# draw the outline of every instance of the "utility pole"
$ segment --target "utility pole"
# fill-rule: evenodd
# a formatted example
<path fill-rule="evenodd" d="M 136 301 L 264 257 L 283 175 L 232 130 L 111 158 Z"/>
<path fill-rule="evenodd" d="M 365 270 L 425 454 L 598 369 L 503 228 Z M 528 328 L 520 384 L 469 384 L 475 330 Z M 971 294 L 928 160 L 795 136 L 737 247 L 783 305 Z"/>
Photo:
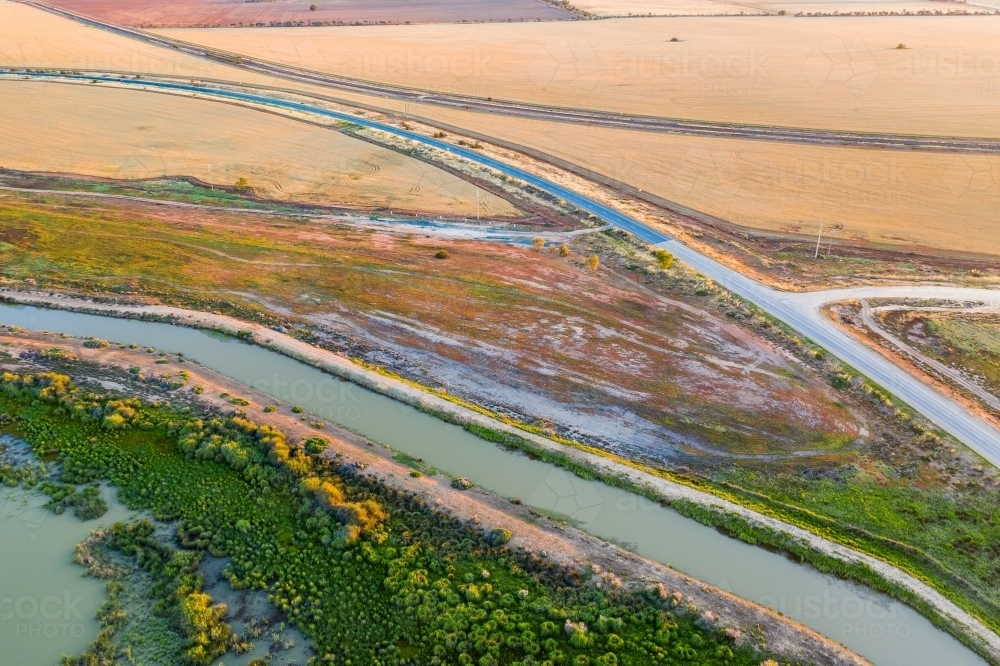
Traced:
<path fill-rule="evenodd" d="M 821 239 L 823 227 L 822 222 L 820 225 L 815 252 L 814 255 L 814 259 L 817 259 L 820 246 Z"/>

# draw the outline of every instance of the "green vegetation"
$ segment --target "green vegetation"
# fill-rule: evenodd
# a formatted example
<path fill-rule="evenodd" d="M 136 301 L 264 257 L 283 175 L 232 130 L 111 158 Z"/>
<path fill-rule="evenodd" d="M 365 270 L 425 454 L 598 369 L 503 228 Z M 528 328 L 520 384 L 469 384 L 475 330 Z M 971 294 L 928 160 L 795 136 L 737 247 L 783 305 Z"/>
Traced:
<path fill-rule="evenodd" d="M 703 627 L 673 599 L 655 590 L 648 593 L 606 592 L 587 586 L 579 573 L 502 547 L 512 535 L 502 528 L 480 533 L 427 506 L 422 500 L 388 488 L 308 452 L 321 444 L 309 439 L 304 447 L 290 445 L 279 430 L 235 416 L 202 420 L 185 413 L 79 389 L 61 374 L 0 375 L 0 412 L 13 415 L 4 428 L 27 440 L 41 459 L 64 461 L 77 481 L 108 479 L 129 507 L 151 511 L 158 519 L 178 521 L 179 550 L 155 540 L 150 524 L 114 527 L 110 546 L 137 560 L 153 580 L 159 608 L 185 636 L 184 655 L 187 664 L 212 664 L 231 639 L 221 620 L 224 612 L 202 593 L 197 568 L 204 551 L 232 558 L 226 573 L 234 587 L 268 590 L 270 600 L 314 642 L 314 664 L 436 664 L 609 666 L 615 664 L 759 664 L 763 656 L 749 648 L 737 649 L 725 634 Z M 101 636 L 88 655 L 70 664 L 97 664 L 113 642 L 117 613 L 113 594 Z"/>
<path fill-rule="evenodd" d="M 175 559 L 174 553 L 155 548 L 154 556 L 144 559 L 124 553 L 125 546 L 136 541 L 139 534 L 149 523 L 144 522 L 135 526 L 117 525 L 112 528 L 95 531 L 76 547 L 74 561 L 87 569 L 87 575 L 108 581 L 106 587 L 108 597 L 96 615 L 102 630 L 80 658 L 66 657 L 62 663 L 69 666 L 92 666 L 112 663 L 115 657 L 123 658 L 127 664 L 156 664 L 160 666 L 183 666 L 182 657 L 185 653 L 185 644 L 193 641 L 184 634 L 182 619 L 175 599 L 166 599 L 162 593 L 169 589 L 170 576 L 166 575 L 168 565 L 176 572 L 183 556 L 187 558 L 183 563 L 185 585 L 184 594 L 199 588 L 201 584 L 191 566 L 197 566 L 197 558 L 191 558 L 189 553 Z M 234 637 L 231 642 L 235 652 L 240 642 Z M 127 552 L 139 554 L 138 549 L 130 548 Z M 174 585 L 173 590 L 183 591 Z"/>
<path fill-rule="evenodd" d="M 159 178 L 147 180 L 110 181 L 49 177 L 41 175 L 26 175 L 19 177 L 7 175 L 4 183 L 21 187 L 130 196 L 226 207 L 268 208 L 278 210 L 295 210 L 295 206 L 284 205 L 253 201 L 244 198 L 232 188 L 220 188 L 190 180 L 175 178 Z"/>
<path fill-rule="evenodd" d="M 991 545 L 1000 539 L 993 525 L 1000 524 L 1000 490 L 974 487 L 980 499 L 972 503 L 974 514 L 959 508 L 965 500 L 941 489 L 914 487 L 916 463 L 903 474 L 882 466 L 883 473 L 857 474 L 858 468 L 847 466 L 818 475 L 804 475 L 797 467 L 783 468 L 748 460 L 739 468 L 705 474 L 679 473 L 647 465 L 548 433 L 539 428 L 494 413 L 449 394 L 439 394 L 446 399 L 529 432 L 675 482 L 695 487 L 879 558 L 925 581 L 993 628 L 1000 627 L 996 579 L 1000 566 L 990 560 L 996 555 Z M 625 478 L 604 473 L 565 454 L 544 449 L 526 439 L 458 420 L 448 414 L 424 408 L 424 412 L 460 425 L 477 436 L 509 448 L 521 450 L 587 479 L 599 479 L 611 486 L 623 488 L 670 506 L 682 514 L 747 542 L 778 549 L 825 572 L 863 583 L 909 604 L 965 641 L 926 604 L 908 591 L 884 579 L 866 566 L 851 565 L 824 555 L 782 533 L 750 525 L 745 520 L 685 502 L 671 502 Z M 896 409 L 887 392 L 866 382 L 858 389 L 866 398 L 891 411 Z M 942 442 L 917 422 L 909 424 L 926 441 Z M 452 486 L 464 490 L 468 481 L 456 478 Z M 928 539 L 927 522 L 935 524 L 935 538 Z M 915 524 L 909 519 L 918 514 L 924 516 Z M 406 381 L 381 368 L 380 373 Z M 903 522 L 909 526 L 905 533 L 897 529 Z M 978 531 L 971 544 L 966 535 Z"/>
<path fill-rule="evenodd" d="M 885 326 L 908 344 L 915 346 L 923 353 L 943 363 L 961 368 L 969 375 L 981 377 L 987 389 L 1000 395 L 1000 317 L 994 315 L 930 312 L 886 311 L 878 315 Z"/>
<path fill-rule="evenodd" d="M 950 599 L 996 630 L 1000 625 L 1000 606 L 997 601 L 996 544 L 1000 539 L 1000 491 L 994 488 L 969 504 L 944 492 L 914 488 L 905 480 L 888 487 L 855 468 L 840 469 L 840 474 L 817 480 L 754 465 L 718 473 L 711 478 L 690 474 L 679 474 L 637 463 L 593 447 L 565 442 L 576 448 L 666 479 L 706 491 L 785 522 L 805 528 L 832 541 L 875 556 L 931 584 Z M 465 429 L 482 438 L 513 449 L 517 449 L 564 468 L 585 479 L 598 479 L 609 485 L 634 492 L 751 544 L 777 549 L 824 572 L 861 583 L 905 602 L 973 648 L 979 647 L 914 594 L 882 577 L 867 566 L 850 564 L 818 552 L 810 546 L 781 532 L 748 523 L 745 519 L 685 501 L 668 500 L 629 479 L 604 472 L 563 453 L 546 450 L 521 437 L 466 423 Z M 455 421 L 446 414 L 435 413 L 440 419 Z M 889 536 L 885 536 L 887 523 L 893 526 Z"/>
<path fill-rule="evenodd" d="M 73 508 L 76 516 L 81 520 L 89 520 L 98 518 L 104 515 L 108 508 L 106 503 L 100 496 L 100 488 L 96 486 L 86 486 L 82 491 L 78 492 L 73 484 L 61 484 L 50 482 L 44 482 L 38 487 L 41 491 L 49 495 L 52 499 L 45 505 L 59 515 L 69 508 Z M 63 478 L 69 476 L 64 471 Z"/>
<path fill-rule="evenodd" d="M 170 620 L 173 631 L 161 632 L 161 641 L 172 644 L 177 634 L 182 638 L 176 655 L 170 655 L 172 662 L 178 655 L 182 664 L 207 666 L 227 652 L 234 639 L 233 631 L 223 619 L 228 609 L 222 604 L 212 604 L 210 597 L 202 592 L 203 581 L 198 569 L 204 556 L 204 550 L 175 549 L 154 536 L 154 525 L 147 519 L 132 525 L 116 524 L 104 534 L 100 546 L 115 551 L 136 562 L 151 578 L 150 595 L 157 600 L 154 609 L 159 616 Z M 117 579 L 106 585 L 110 598 L 96 614 L 103 630 L 80 658 L 63 657 L 62 666 L 94 666 L 100 664 L 112 664 L 122 650 L 114 640 L 117 633 L 127 625 L 129 618 L 122 601 L 125 584 Z M 86 543 L 77 548 L 77 561 L 91 561 L 93 571 L 94 560 L 80 557 L 82 549 L 93 550 L 96 544 Z M 112 564 L 104 577 L 121 578 L 122 574 Z M 131 645 L 125 651 L 131 652 Z"/>
<path fill-rule="evenodd" d="M 634 385 L 650 398 L 633 405 L 644 418 L 671 418 L 670 428 L 740 454 L 811 450 L 823 453 L 801 458 L 741 460 L 741 471 L 720 467 L 708 457 L 692 456 L 684 462 L 696 471 L 680 474 L 648 467 L 549 434 L 531 424 L 518 427 L 719 495 L 883 559 L 922 578 L 995 628 L 1000 628 L 1000 572 L 995 571 L 999 494 L 984 474 L 968 476 L 966 464 L 948 452 L 948 440 L 911 417 L 884 390 L 866 383 L 786 328 L 709 281 L 675 264 L 670 270 L 630 271 L 625 273 L 670 296 L 691 300 L 788 349 L 834 386 L 845 404 L 864 413 L 872 430 L 871 443 L 856 448 L 843 433 L 809 432 L 792 421 L 746 409 L 740 415 L 694 394 L 679 394 L 673 381 Z M 286 326 L 303 339 L 309 332 L 246 302 L 212 295 L 212 290 L 263 294 L 301 314 L 312 308 L 299 295 L 315 294 L 326 310 L 332 303 L 351 311 L 383 310 L 471 338 L 499 323 L 530 316 L 536 295 L 490 278 L 493 258 L 470 247 L 428 272 L 428 247 L 399 243 L 388 259 L 372 250 L 363 235 L 345 231 L 339 243 L 293 243 L 282 229 L 298 230 L 304 221 L 255 221 L 255 235 L 238 227 L 210 226 L 210 233 L 111 211 L 62 206 L 35 207 L 13 200 L 0 205 L 0 239 L 16 249 L 0 253 L 0 270 L 10 279 L 33 279 L 43 288 L 75 287 L 104 294 L 142 294 L 195 309 L 220 311 L 245 319 Z M 697 515 L 692 508 L 689 514 L 712 525 L 720 522 L 741 538 L 785 549 L 821 568 L 838 566 L 773 535 L 761 534 L 715 514 Z M 625 241 L 605 233 L 588 235 L 576 251 L 582 259 Z M 684 317 L 631 319 L 674 336 Z M 647 246 L 627 246 L 621 255 L 638 266 L 656 266 Z M 844 568 L 839 575 L 866 581 L 905 599 L 905 593 L 887 587 L 869 572 Z M 608 306 L 608 319 L 593 319 L 604 325 L 633 316 L 625 299 Z M 550 300 L 548 305 L 566 316 L 578 316 L 578 302 Z M 514 332 L 510 340 L 511 349 L 536 349 Z M 558 396 L 591 404 L 590 393 Z M 496 418 L 502 417 L 442 393 L 447 398 Z M 543 356 L 546 362 L 565 364 L 564 357 Z M 254 261 L 257 271 L 243 271 L 244 261 Z M 465 260 L 474 260 L 475 271 L 462 267 Z M 795 395 L 808 395 L 800 384 Z"/>

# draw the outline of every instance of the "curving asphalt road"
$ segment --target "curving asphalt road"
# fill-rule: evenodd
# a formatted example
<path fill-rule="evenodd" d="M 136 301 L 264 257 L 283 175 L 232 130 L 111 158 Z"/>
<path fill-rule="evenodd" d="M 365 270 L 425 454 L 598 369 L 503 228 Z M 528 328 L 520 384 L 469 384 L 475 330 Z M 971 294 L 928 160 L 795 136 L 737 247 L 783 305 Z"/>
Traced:
<path fill-rule="evenodd" d="M 104 75 L 88 76 L 34 72 L 0 77 L 79 82 L 95 81 L 143 89 L 183 93 L 197 93 L 200 97 L 240 101 L 320 116 L 388 133 L 451 153 L 518 179 L 590 213 L 654 246 L 667 249 L 681 260 L 739 296 L 753 303 L 871 379 L 911 406 L 995 466 L 1000 467 L 1000 432 L 968 411 L 956 401 L 921 383 L 906 372 L 830 323 L 819 313 L 823 304 L 836 300 L 883 297 L 914 297 L 973 300 L 1000 303 L 1000 290 L 965 289 L 944 287 L 872 287 L 801 293 L 780 292 L 739 273 L 652 228 L 609 207 L 553 182 L 476 152 L 397 127 L 348 114 L 288 100 L 222 88 L 145 79 L 127 79 Z"/>
<path fill-rule="evenodd" d="M 801 144 L 931 152 L 982 154 L 1000 154 L 1000 141 L 993 139 L 884 134 L 711 122 L 546 106 L 503 100 L 496 100 L 409 88 L 331 74 L 272 62 L 111 24 L 33 0 L 17 0 L 25 4 L 100 29 L 163 48 L 269 76 L 402 101 L 534 119 L 683 135 L 746 139 Z"/>

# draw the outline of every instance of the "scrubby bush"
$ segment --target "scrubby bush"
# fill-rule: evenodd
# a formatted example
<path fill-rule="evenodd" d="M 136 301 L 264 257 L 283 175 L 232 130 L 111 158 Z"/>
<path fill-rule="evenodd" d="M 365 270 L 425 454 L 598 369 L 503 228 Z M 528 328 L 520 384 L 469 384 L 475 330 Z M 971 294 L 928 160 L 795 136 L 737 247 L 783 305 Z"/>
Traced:
<path fill-rule="evenodd" d="M 502 546 L 507 544 L 512 537 L 512 532 L 504 528 L 495 528 L 488 533 L 486 537 L 489 544 L 493 546 Z"/>
<path fill-rule="evenodd" d="M 304 442 L 304 446 L 307 453 L 314 455 L 321 453 L 329 446 L 329 441 L 323 438 L 317 437 L 309 438 Z"/>
<path fill-rule="evenodd" d="M 671 268 L 675 260 L 675 256 L 666 250 L 662 249 L 658 249 L 653 252 L 653 254 L 657 262 L 662 269 L 667 269 Z"/>
<path fill-rule="evenodd" d="M 38 488 L 52 499 L 45 505 L 60 515 L 66 508 L 73 508 L 76 516 L 83 521 L 95 519 L 104 515 L 108 509 L 106 502 L 100 495 L 100 488 L 93 486 L 88 486 L 78 493 L 73 484 L 59 484 L 51 482 L 44 482 Z"/>

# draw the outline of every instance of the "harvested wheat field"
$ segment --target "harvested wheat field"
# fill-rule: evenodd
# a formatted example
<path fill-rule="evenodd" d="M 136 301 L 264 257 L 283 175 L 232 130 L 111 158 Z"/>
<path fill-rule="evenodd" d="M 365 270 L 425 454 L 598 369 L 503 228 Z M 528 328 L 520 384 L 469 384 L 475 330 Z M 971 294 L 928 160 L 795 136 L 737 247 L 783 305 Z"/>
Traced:
<path fill-rule="evenodd" d="M 959 155 L 781 144 L 772 142 L 679 136 L 507 118 L 491 120 L 490 135 L 534 148 L 690 208 L 743 227 L 798 235 L 816 234 L 820 223 L 840 240 L 948 252 L 1000 254 L 1000 156 Z M 475 114 L 434 109 L 436 118 L 472 129 L 469 117 Z"/>
<path fill-rule="evenodd" d="M 903 248 L 930 254 L 970 253 L 1000 255 L 1000 157 L 827 147 L 748 140 L 680 136 L 506 117 L 343 93 L 338 96 L 354 102 L 401 112 L 461 130 L 479 132 L 514 145 L 526 146 L 739 227 L 795 236 L 815 236 L 821 223 L 833 239 L 888 249 Z"/>
<path fill-rule="evenodd" d="M 0 81 L 0 96 L 5 102 L 5 121 L 0 127 L 0 166 L 16 170 L 66 173 L 126 179 L 165 176 L 192 176 L 213 184 L 231 185 L 244 176 L 259 196 L 304 202 L 466 215 L 477 213 L 475 186 L 432 166 L 331 130 L 229 104 L 137 91 L 51 83 Z M 512 205 L 487 194 L 479 202 L 490 215 L 515 215 Z"/>
<path fill-rule="evenodd" d="M 1000 84 L 1000 16 L 956 17 L 804 18 L 766 17 L 617 19 L 536 24 L 493 24 L 310 28 L 167 30 L 163 35 L 293 65 L 411 87 L 555 105 L 728 122 L 900 133 L 1000 137 L 1000 114 L 996 113 Z"/>
<path fill-rule="evenodd" d="M 578 10 L 597 16 L 664 16 L 770 15 L 783 11 L 789 15 L 801 14 L 806 16 L 882 12 L 901 14 L 907 11 L 911 13 L 928 12 L 945 14 L 962 10 L 970 13 L 989 11 L 1000 8 L 1000 2 L 990 2 L 962 3 L 961 8 L 956 8 L 955 2 L 948 0 L 758 0 L 751 2 L 716 0 L 573 0 L 571 5 Z"/>
<path fill-rule="evenodd" d="M 485 0 L 425 0 L 417 4 L 406 0 L 325 0 L 313 3 L 304 0 L 296 2 L 248 2 L 244 0 L 175 0 L 167 2 L 156 0 L 141 0 L 137 2 L 118 0 L 60 0 L 51 4 L 75 12 L 119 25 L 168 27 L 183 26 L 237 26 L 292 22 L 333 24 L 342 23 L 452 23 L 462 21 L 555 20 L 571 18 L 573 13 L 549 4 L 532 0 L 506 0 L 502 4 Z"/>

